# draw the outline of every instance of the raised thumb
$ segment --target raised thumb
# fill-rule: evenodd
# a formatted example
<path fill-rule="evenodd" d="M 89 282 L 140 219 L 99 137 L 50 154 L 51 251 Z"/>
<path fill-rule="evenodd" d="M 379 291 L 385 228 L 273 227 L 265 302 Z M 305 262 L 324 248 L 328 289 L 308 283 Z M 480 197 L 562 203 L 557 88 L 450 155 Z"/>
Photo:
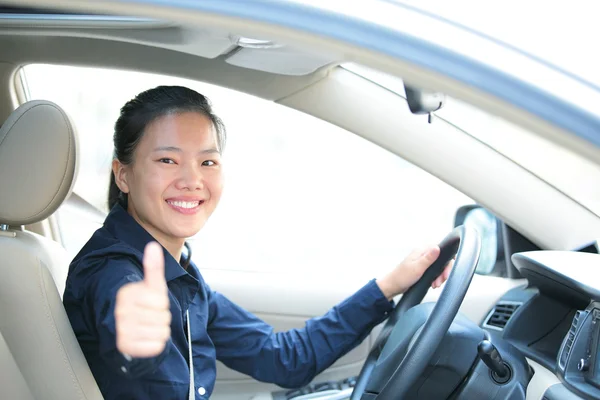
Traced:
<path fill-rule="evenodd" d="M 164 268 L 164 257 L 162 247 L 158 242 L 149 242 L 145 247 L 143 259 L 144 273 L 144 283 L 150 288 L 158 290 L 164 290 L 166 286 L 166 282 Z"/>

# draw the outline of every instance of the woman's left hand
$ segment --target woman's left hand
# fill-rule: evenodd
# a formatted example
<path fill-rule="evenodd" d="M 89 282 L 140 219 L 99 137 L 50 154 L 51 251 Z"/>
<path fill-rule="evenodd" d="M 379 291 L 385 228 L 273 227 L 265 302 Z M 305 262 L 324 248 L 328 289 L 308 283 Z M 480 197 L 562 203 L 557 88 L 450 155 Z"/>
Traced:
<path fill-rule="evenodd" d="M 440 253 L 440 248 L 436 245 L 425 249 L 415 250 L 408 255 L 398 266 L 384 277 L 376 281 L 379 287 L 388 300 L 392 299 L 396 296 L 403 293 L 407 290 L 419 280 L 427 268 L 431 266 L 438 257 Z M 447 280 L 453 264 L 453 260 L 451 260 L 442 273 L 432 284 L 432 288 L 438 288 Z"/>

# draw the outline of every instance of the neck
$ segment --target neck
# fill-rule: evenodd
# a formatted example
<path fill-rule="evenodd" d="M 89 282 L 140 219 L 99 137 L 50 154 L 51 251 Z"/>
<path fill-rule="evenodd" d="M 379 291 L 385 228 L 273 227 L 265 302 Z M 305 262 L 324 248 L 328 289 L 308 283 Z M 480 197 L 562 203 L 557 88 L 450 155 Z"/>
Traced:
<path fill-rule="evenodd" d="M 181 238 L 170 238 L 165 236 L 155 229 L 150 225 L 141 220 L 136 213 L 132 210 L 128 210 L 129 214 L 157 241 L 165 248 L 179 264 L 181 257 L 185 241 L 185 239 Z"/>
<path fill-rule="evenodd" d="M 179 241 L 176 243 L 170 243 L 162 239 L 157 237 L 153 234 L 151 233 L 157 240 L 173 257 L 177 262 L 180 262 L 181 256 L 185 241 L 183 240 Z"/>

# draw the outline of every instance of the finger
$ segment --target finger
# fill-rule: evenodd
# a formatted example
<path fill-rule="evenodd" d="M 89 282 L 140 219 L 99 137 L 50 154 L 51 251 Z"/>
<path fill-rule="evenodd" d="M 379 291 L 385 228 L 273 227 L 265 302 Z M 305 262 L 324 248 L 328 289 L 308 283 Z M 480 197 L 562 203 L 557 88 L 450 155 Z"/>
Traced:
<path fill-rule="evenodd" d="M 426 264 L 426 267 L 428 267 L 438 258 L 440 253 L 440 248 L 436 244 L 425 249 L 422 253 L 419 261 L 420 261 Z"/>
<path fill-rule="evenodd" d="M 425 257 L 427 257 L 433 261 L 435 261 L 438 257 L 440 254 L 440 247 L 437 245 L 433 245 L 429 247 L 426 254 L 425 253 Z"/>
<path fill-rule="evenodd" d="M 133 310 L 128 311 L 127 315 L 117 315 L 123 320 L 135 325 L 146 326 L 170 326 L 171 320 L 172 319 L 171 312 L 168 310 L 159 311 L 146 308 L 135 307 Z"/>
<path fill-rule="evenodd" d="M 170 306 L 170 303 L 168 295 L 160 293 L 148 288 L 144 281 L 132 283 L 123 286 L 117 293 L 116 300 L 116 306 L 115 311 L 132 313 L 137 312 L 138 309 L 146 309 L 158 311 L 168 310 Z"/>
<path fill-rule="evenodd" d="M 145 309 L 153 311 L 160 311 L 169 310 L 170 306 L 169 299 L 167 295 L 157 295 L 157 292 L 145 290 L 141 291 L 132 293 L 132 302 L 133 306 L 137 309 Z"/>
<path fill-rule="evenodd" d="M 166 343 L 165 341 L 143 341 L 121 340 L 117 339 L 117 346 L 118 350 L 122 353 L 127 354 L 132 357 L 153 357 L 158 355 L 164 350 Z"/>
<path fill-rule="evenodd" d="M 432 284 L 432 287 L 435 288 L 439 287 L 443 285 L 443 283 L 447 281 L 451 272 L 451 269 L 453 265 L 453 260 L 451 260 L 446 266 L 442 272 L 442 274 L 436 278 Z"/>
<path fill-rule="evenodd" d="M 117 328 L 117 335 L 124 338 L 129 341 L 159 341 L 166 342 L 171 335 L 171 331 L 169 325 L 161 326 L 154 326 L 138 325 L 131 321 L 121 324 Z"/>
<path fill-rule="evenodd" d="M 443 275 L 443 280 L 446 281 L 449 277 L 453 267 L 454 263 L 454 262 L 452 259 L 445 268 L 442 275 Z"/>
<path fill-rule="evenodd" d="M 411 259 L 416 260 L 417 260 L 423 256 L 428 249 L 429 247 L 422 246 L 414 249 L 413 250 L 410 254 Z"/>
<path fill-rule="evenodd" d="M 146 245 L 143 258 L 144 274 L 144 282 L 146 286 L 155 290 L 166 291 L 166 282 L 164 268 L 164 257 L 162 247 L 156 242 L 151 242 Z"/>

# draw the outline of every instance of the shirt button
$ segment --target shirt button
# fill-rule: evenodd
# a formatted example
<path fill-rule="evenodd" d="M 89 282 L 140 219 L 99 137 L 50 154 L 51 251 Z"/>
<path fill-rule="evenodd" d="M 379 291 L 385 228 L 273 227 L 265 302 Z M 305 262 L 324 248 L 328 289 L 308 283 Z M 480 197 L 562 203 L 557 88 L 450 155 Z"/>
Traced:
<path fill-rule="evenodd" d="M 122 365 L 121 370 L 123 373 L 127 373 L 127 369 L 124 365 L 123 367 Z"/>
<path fill-rule="evenodd" d="M 202 396 L 206 394 L 206 392 L 205 388 L 201 387 L 199 387 L 198 390 L 198 394 Z"/>

